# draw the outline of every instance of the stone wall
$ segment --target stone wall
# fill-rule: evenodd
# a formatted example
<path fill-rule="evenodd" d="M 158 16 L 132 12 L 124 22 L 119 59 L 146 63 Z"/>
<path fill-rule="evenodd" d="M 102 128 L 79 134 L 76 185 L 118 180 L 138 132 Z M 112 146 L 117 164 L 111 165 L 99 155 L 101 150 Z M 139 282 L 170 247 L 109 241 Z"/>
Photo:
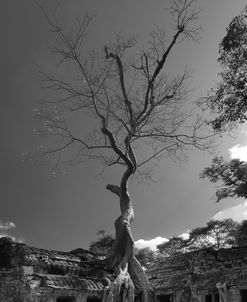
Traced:
<path fill-rule="evenodd" d="M 79 249 L 71 252 L 51 251 L 28 246 L 26 244 L 13 242 L 10 238 L 0 238 L 0 302 L 86 302 L 89 297 L 92 302 L 99 300 L 101 294 L 104 286 L 101 281 L 96 278 L 87 278 L 87 272 L 90 271 L 90 260 L 93 256 L 85 250 Z"/>
<path fill-rule="evenodd" d="M 15 302 L 24 301 L 30 302 L 27 300 L 34 301 L 35 301 L 35 295 L 32 295 L 31 291 L 27 286 L 27 284 L 25 278 L 26 278 L 24 272 L 22 268 L 18 267 L 19 268 L 5 269 L 1 269 L 0 272 L 0 302 L 4 301 L 9 302 L 11 301 Z"/>
<path fill-rule="evenodd" d="M 0 302 L 56 302 L 60 299 L 61 301 L 76 302 L 86 302 L 88 297 L 95 300 L 99 300 L 100 296 L 99 294 L 90 294 L 84 293 L 80 290 L 64 288 L 53 288 L 45 285 L 44 287 L 41 280 L 36 278 L 32 273 L 32 267 L 29 268 L 25 267 L 18 267 L 20 268 L 4 269 L 0 269 Z"/>
<path fill-rule="evenodd" d="M 150 267 L 148 273 L 151 284 L 158 297 L 157 302 L 180 302 L 184 301 L 189 302 L 219 302 L 220 299 L 223 302 L 247 302 L 247 247 L 233 248 L 216 251 L 212 249 L 207 249 L 160 259 Z"/>

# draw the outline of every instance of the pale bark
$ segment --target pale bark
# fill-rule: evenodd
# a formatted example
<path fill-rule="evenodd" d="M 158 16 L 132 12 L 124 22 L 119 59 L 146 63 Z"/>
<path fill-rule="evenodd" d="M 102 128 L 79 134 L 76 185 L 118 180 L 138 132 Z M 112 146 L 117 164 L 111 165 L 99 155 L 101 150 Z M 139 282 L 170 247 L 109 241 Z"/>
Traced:
<path fill-rule="evenodd" d="M 120 205 L 121 215 L 115 220 L 116 239 L 112 248 L 112 252 L 108 259 L 111 265 L 115 270 L 116 277 L 111 283 L 108 279 L 108 284 L 105 288 L 102 301 L 107 302 L 117 301 L 117 300 L 121 292 L 122 295 L 122 301 L 130 302 L 134 302 L 134 293 L 135 289 L 141 293 L 142 302 L 148 302 L 152 301 L 152 290 L 149 284 L 149 282 L 143 269 L 137 259 L 135 258 L 133 250 L 134 246 L 134 242 L 131 231 L 131 226 L 134 216 L 134 210 L 128 193 L 126 190 L 126 186 L 124 189 L 114 185 L 108 185 L 106 188 L 118 196 L 120 200 Z"/>
<path fill-rule="evenodd" d="M 228 301 L 228 297 L 226 283 L 220 284 L 222 283 L 217 283 L 216 286 L 217 287 L 219 292 L 220 302 L 226 302 Z"/>

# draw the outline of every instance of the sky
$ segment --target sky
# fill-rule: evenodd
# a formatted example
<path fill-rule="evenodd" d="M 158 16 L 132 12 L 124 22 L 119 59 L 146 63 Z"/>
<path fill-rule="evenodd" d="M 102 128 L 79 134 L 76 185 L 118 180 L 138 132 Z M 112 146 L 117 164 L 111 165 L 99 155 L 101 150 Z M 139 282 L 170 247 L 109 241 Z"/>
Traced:
<path fill-rule="evenodd" d="M 97 239 L 97 231 L 102 230 L 114 234 L 114 219 L 119 215 L 119 204 L 115 197 L 105 190 L 105 186 L 120 177 L 116 171 L 109 171 L 102 176 L 100 168 L 95 164 L 69 167 L 65 174 L 56 177 L 52 176 L 50 167 L 22 161 L 22 154 L 36 149 L 40 142 L 33 130 L 39 125 L 33 110 L 38 107 L 43 95 L 40 85 L 36 64 L 50 68 L 50 59 L 48 51 L 52 39 L 47 22 L 35 2 L 30 0 L 15 1 L 9 0 L 1 3 L 0 19 L 1 47 L 0 51 L 1 95 L 0 128 L 1 134 L 0 179 L 1 183 L 0 210 L 0 236 L 9 235 L 32 246 L 68 251 L 78 247 L 88 248 L 90 242 Z M 135 209 L 135 219 L 133 225 L 134 239 L 143 245 L 151 245 L 153 248 L 165 238 L 185 233 L 191 228 L 203 225 L 212 218 L 220 219 L 231 217 L 238 221 L 247 218 L 247 203 L 240 199 L 223 201 L 215 204 L 213 185 L 204 180 L 199 179 L 199 175 L 203 168 L 209 165 L 212 158 L 216 155 L 222 155 L 226 158 L 240 158 L 247 161 L 247 125 L 233 137 L 225 136 L 214 154 L 196 151 L 188 152 L 188 162 L 178 165 L 168 160 L 161 161 L 156 171 L 159 181 L 154 183 L 131 183 L 129 187 Z M 95 16 L 90 37 L 91 47 L 102 49 L 105 43 L 111 40 L 115 32 L 120 32 L 126 35 L 138 34 L 145 39 L 157 24 L 168 26 L 165 8 L 168 1 L 130 0 L 98 0 L 62 0 L 60 10 L 60 15 L 65 25 L 72 24 L 77 17 L 92 12 Z M 245 0 L 199 0 L 198 4 L 202 9 L 200 21 L 204 29 L 200 43 L 187 42 L 183 45 L 179 44 L 175 50 L 169 66 L 171 73 L 181 70 L 186 66 L 194 72 L 192 83 L 195 88 L 194 98 L 205 95 L 217 80 L 217 74 L 220 70 L 217 62 L 219 41 L 224 37 L 226 26 L 245 6 Z M 47 6 L 51 8 L 56 6 L 57 0 L 42 1 Z"/>

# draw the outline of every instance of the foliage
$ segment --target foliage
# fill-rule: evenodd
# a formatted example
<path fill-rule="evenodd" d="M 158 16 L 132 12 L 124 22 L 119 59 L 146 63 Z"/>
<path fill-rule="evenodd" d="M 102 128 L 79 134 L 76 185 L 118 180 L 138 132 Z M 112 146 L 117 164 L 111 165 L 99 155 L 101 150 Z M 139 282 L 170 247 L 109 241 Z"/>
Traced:
<path fill-rule="evenodd" d="M 236 239 L 235 240 L 236 232 L 238 227 L 238 223 L 233 221 L 232 219 L 226 219 L 222 220 L 211 220 L 205 224 L 207 226 L 199 227 L 195 228 L 190 231 L 189 236 L 189 240 L 188 247 L 190 250 L 194 250 L 211 247 L 217 250 L 223 248 L 227 248 L 235 245 Z"/>
<path fill-rule="evenodd" d="M 207 222 L 205 226 L 192 229 L 189 233 L 188 239 L 184 239 L 183 237 L 179 236 L 172 237 L 169 241 L 162 244 L 158 246 L 159 251 L 166 256 L 170 256 L 187 252 L 207 248 L 212 248 L 217 250 L 223 248 L 227 248 L 236 245 L 236 238 L 239 224 L 231 219 L 225 219 L 223 220 L 211 220 Z"/>
<path fill-rule="evenodd" d="M 135 248 L 135 256 L 142 266 L 143 267 L 146 269 L 156 260 L 158 256 L 157 252 L 152 251 L 150 248 L 146 247 L 147 248 L 141 248 L 139 249 Z"/>
<path fill-rule="evenodd" d="M 97 240 L 91 243 L 89 247 L 89 251 L 97 255 L 102 256 L 106 256 L 110 251 L 112 247 L 115 240 L 114 239 L 112 235 L 108 234 L 107 234 L 102 230 L 97 233 L 99 236 Z"/>
<path fill-rule="evenodd" d="M 219 184 L 216 191 L 217 203 L 222 199 L 230 197 L 236 198 L 241 197 L 247 198 L 247 163 L 239 160 L 238 159 L 234 159 L 230 161 L 226 161 L 221 157 L 215 157 L 212 162 L 211 166 L 204 169 L 200 177 L 203 178 L 208 178 L 211 182 Z"/>
<path fill-rule="evenodd" d="M 230 22 L 225 36 L 220 44 L 220 56 L 218 60 L 222 66 L 222 70 L 220 74 L 221 80 L 215 89 L 211 91 L 205 99 L 212 112 L 216 113 L 216 117 L 212 120 L 211 124 L 215 130 L 223 131 L 237 126 L 245 122 L 247 118 L 247 29 L 247 5 L 244 10 Z M 211 182 L 219 184 L 216 191 L 217 202 L 223 199 L 231 197 L 234 198 L 242 197 L 247 198 L 247 164 L 237 159 L 226 161 L 221 157 L 217 157 L 213 159 L 211 166 L 204 169 L 200 178 L 208 178 Z"/>
<path fill-rule="evenodd" d="M 157 246 L 158 249 L 160 253 L 166 256 L 170 256 L 182 253 L 188 251 L 187 248 L 187 240 L 180 236 L 174 236 L 170 238 L 169 241 L 163 243 Z"/>
<path fill-rule="evenodd" d="M 215 130 L 223 130 L 245 122 L 247 118 L 247 65 L 247 6 L 239 15 L 234 18 L 229 25 L 225 36 L 220 44 L 220 56 L 218 60 L 222 67 L 220 74 L 221 79 L 216 88 L 211 90 L 207 97 L 204 99 L 210 108 L 217 116 L 210 122 Z"/>
<path fill-rule="evenodd" d="M 236 245 L 241 247 L 242 246 L 247 246 L 247 220 L 243 220 L 239 226 L 236 233 Z"/>

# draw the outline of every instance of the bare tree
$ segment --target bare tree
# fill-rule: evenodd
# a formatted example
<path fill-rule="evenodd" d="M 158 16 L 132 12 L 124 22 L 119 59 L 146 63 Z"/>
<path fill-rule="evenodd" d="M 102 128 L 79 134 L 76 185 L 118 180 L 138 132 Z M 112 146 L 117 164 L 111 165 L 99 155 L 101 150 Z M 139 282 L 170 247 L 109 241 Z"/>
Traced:
<path fill-rule="evenodd" d="M 185 104 L 190 92 L 185 88 L 185 84 L 190 75 L 187 71 L 176 77 L 170 78 L 165 69 L 168 58 L 176 44 L 185 39 L 199 40 L 201 28 L 197 24 L 199 11 L 195 9 L 195 0 L 173 0 L 168 12 L 174 19 L 174 33 L 170 40 L 166 38 L 163 29 L 156 29 L 151 35 L 145 51 L 138 50 L 138 42 L 136 38 L 124 39 L 117 35 L 113 43 L 105 45 L 103 53 L 98 54 L 94 51 L 85 56 L 86 42 L 88 30 L 92 17 L 86 16 L 74 31 L 65 30 L 59 23 L 55 16 L 51 17 L 43 10 L 51 29 L 56 37 L 56 46 L 51 50 L 59 59 L 55 75 L 48 72 L 42 72 L 42 86 L 50 91 L 50 95 L 55 98 L 46 102 L 46 108 L 37 113 L 44 121 L 44 127 L 37 133 L 51 137 L 51 143 L 32 156 L 36 159 L 45 159 L 54 160 L 56 166 L 69 156 L 73 161 L 82 162 L 89 160 L 99 160 L 106 166 L 120 166 L 121 178 L 119 185 L 109 184 L 105 188 L 119 197 L 121 214 L 115 221 L 116 236 L 114 244 L 108 259 L 110 264 L 115 270 L 115 278 L 105 289 L 103 301 L 116 301 L 123 285 L 123 301 L 134 301 L 134 287 L 142 293 L 142 300 L 146 302 L 152 300 L 152 291 L 145 273 L 133 253 L 133 246 L 134 242 L 131 231 L 131 226 L 134 216 L 134 212 L 127 185 L 130 178 L 136 174 L 148 175 L 149 170 L 163 157 L 167 155 L 175 159 L 182 159 L 184 150 L 191 147 L 206 150 L 211 144 L 209 136 L 205 134 L 205 124 L 197 115 L 186 108 Z M 92 123 L 88 132 L 82 127 L 77 127 L 74 115 L 78 117 L 81 113 L 82 120 L 86 118 Z"/>

